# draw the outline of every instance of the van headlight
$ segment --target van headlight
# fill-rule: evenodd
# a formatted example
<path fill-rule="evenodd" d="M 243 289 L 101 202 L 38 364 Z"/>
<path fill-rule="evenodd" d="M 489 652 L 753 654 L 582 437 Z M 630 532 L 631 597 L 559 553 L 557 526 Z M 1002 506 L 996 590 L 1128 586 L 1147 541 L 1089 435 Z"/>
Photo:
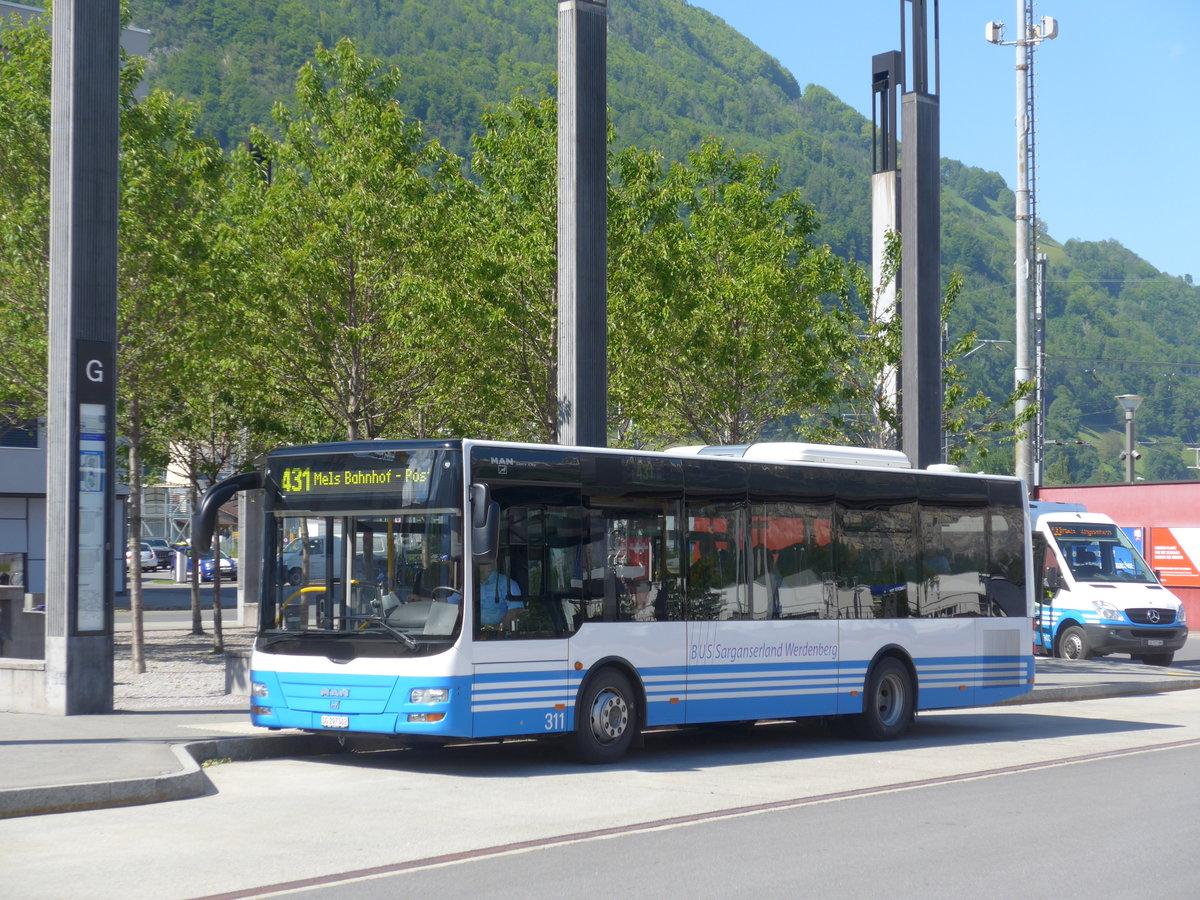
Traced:
<path fill-rule="evenodd" d="M 448 702 L 449 696 L 449 688 L 416 688 L 411 690 L 410 695 L 410 703 L 417 704 L 435 704 Z"/>
<path fill-rule="evenodd" d="M 1179 625 L 1187 625 L 1187 620 L 1186 607 L 1181 603 L 1177 612 L 1176 620 Z"/>
<path fill-rule="evenodd" d="M 1093 602 L 1102 619 L 1112 621 L 1121 621 L 1125 618 L 1123 612 L 1106 601 L 1098 600 Z"/>

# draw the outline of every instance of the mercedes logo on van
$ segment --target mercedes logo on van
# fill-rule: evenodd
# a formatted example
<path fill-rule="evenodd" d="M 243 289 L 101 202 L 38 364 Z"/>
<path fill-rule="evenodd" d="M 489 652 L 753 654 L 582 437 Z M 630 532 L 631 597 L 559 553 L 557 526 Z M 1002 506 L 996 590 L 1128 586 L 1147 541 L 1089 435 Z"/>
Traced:
<path fill-rule="evenodd" d="M 1160 615 L 1158 610 L 1152 608 L 1147 611 L 1147 621 L 1151 624 L 1158 624 L 1160 621 Z"/>

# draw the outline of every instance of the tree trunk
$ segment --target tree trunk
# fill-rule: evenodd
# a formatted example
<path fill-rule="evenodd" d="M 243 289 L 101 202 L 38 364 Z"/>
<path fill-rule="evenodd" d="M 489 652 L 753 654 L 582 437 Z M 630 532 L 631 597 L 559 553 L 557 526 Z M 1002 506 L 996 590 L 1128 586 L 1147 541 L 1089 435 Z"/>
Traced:
<path fill-rule="evenodd" d="M 204 636 L 200 595 L 200 561 L 194 546 L 189 546 L 189 553 L 191 561 L 190 594 L 190 606 L 192 617 L 192 627 L 191 634 L 197 636 Z M 196 472 L 196 459 L 194 452 L 190 454 L 188 477 L 193 493 L 193 511 L 197 508 L 200 494 Z"/>

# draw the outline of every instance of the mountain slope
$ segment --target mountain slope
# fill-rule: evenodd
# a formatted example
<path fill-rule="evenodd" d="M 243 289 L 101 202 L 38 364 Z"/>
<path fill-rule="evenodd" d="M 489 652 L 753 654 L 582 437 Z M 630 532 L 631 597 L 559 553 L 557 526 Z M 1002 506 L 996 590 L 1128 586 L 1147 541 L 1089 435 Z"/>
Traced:
<path fill-rule="evenodd" d="M 267 4 L 246 0 L 135 0 L 134 20 L 152 31 L 150 82 L 203 103 L 202 123 L 227 145 L 244 139 L 250 123 L 267 124 L 272 103 L 292 95 L 295 70 L 311 57 L 314 44 L 351 36 L 360 50 L 395 64 L 405 75 L 397 98 L 408 113 L 424 121 L 427 131 L 466 159 L 484 107 L 522 92 L 553 92 L 557 29 L 555 0 L 281 0 Z M 608 98 L 619 144 L 658 148 L 669 160 L 681 158 L 707 135 L 717 135 L 741 151 L 755 150 L 780 161 L 783 187 L 799 186 L 824 219 L 821 237 L 843 256 L 869 259 L 870 122 L 817 84 L 801 88 L 779 63 L 714 16 L 681 0 L 619 0 L 609 9 Z M 1200 442 L 1199 369 L 1183 364 L 1200 361 L 1200 322 L 1190 313 L 1200 305 L 1200 289 L 1161 274 L 1116 243 L 1057 242 L 1043 237 L 1042 248 L 1048 255 L 1048 403 L 1065 414 L 1050 416 L 1050 436 L 1066 439 L 1082 431 L 1120 427 L 1112 394 L 1134 392 L 1148 396 L 1139 415 L 1140 433 Z M 1012 340 L 1013 195 L 998 174 L 943 159 L 943 264 L 964 272 L 967 281 L 951 327 L 952 336 L 974 329 L 987 340 Z M 970 386 L 998 397 L 1012 384 L 1012 349 L 988 344 L 965 364 Z"/>

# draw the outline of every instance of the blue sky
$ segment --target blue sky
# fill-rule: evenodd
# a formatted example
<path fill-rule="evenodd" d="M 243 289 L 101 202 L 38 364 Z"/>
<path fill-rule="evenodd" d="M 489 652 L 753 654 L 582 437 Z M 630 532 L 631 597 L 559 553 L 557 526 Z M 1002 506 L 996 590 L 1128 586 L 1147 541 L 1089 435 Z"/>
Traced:
<path fill-rule="evenodd" d="M 1034 16 L 1057 18 L 1060 36 L 1036 49 L 1037 103 L 1038 213 L 1054 239 L 1117 240 L 1161 270 L 1176 276 L 1190 274 L 1200 283 L 1200 39 L 1200 0 L 1146 0 L 1140 4 L 1109 0 L 1037 0 Z M 899 48 L 899 0 L 688 0 L 718 16 L 781 62 L 802 85 L 820 84 L 869 118 L 871 111 L 870 62 L 872 55 Z M 1006 40 L 1015 34 L 1017 0 L 942 0 L 940 7 L 941 97 L 941 155 L 1000 173 L 1011 187 L 1016 178 L 1015 92 L 1015 49 L 986 43 L 983 28 L 989 19 L 1006 23 Z"/>

